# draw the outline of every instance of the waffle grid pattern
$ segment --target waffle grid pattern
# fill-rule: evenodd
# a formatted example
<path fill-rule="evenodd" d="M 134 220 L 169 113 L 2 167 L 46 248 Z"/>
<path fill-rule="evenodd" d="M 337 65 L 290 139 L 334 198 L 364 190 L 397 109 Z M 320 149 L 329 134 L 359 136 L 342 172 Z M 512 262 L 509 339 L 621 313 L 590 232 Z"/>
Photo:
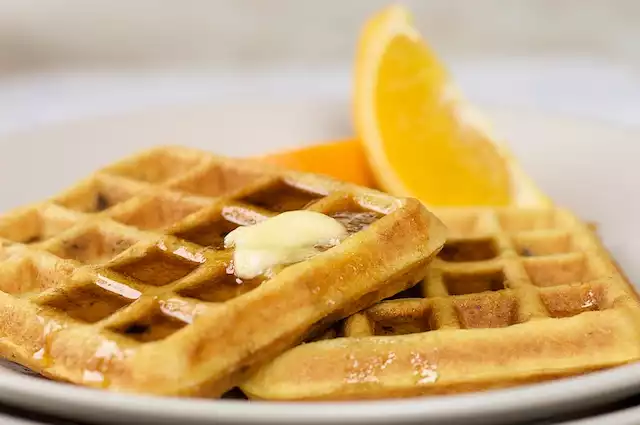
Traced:
<path fill-rule="evenodd" d="M 436 260 L 432 264 L 426 279 L 415 287 L 373 307 L 366 312 L 348 319 L 345 329 L 345 336 L 390 335 L 445 329 L 465 329 L 505 327 L 534 320 L 569 317 L 588 311 L 604 310 L 611 307 L 613 300 L 629 291 L 628 286 L 619 279 L 614 265 L 602 260 L 597 247 L 585 234 L 580 221 L 567 211 L 559 210 L 469 211 L 435 210 L 437 214 L 449 228 L 451 236 Z"/>
<path fill-rule="evenodd" d="M 251 398 L 284 400 L 380 398 L 463 392 L 541 381 L 619 365 L 640 359 L 638 336 L 640 313 L 637 296 L 590 228 L 564 209 L 463 209 L 433 209 L 449 230 L 448 240 L 429 268 L 425 279 L 415 286 L 349 317 L 309 343 L 290 350 L 262 369 L 241 387 Z"/>
<path fill-rule="evenodd" d="M 0 286 L 0 290 L 29 298 L 37 304 L 60 309 L 77 320 L 89 323 L 102 322 L 107 328 L 135 330 L 126 334 L 136 339 L 146 341 L 167 337 L 169 329 L 178 330 L 177 321 L 184 325 L 191 321 L 191 317 L 175 317 L 166 303 L 169 299 L 183 303 L 180 311 L 196 310 L 201 301 L 224 302 L 258 286 L 264 279 L 244 283 L 234 276 L 231 263 L 232 252 L 223 248 L 223 236 L 239 226 L 253 224 L 284 211 L 307 208 L 331 214 L 354 213 L 379 218 L 382 214 L 372 211 L 368 214 L 354 202 L 334 203 L 345 194 L 327 198 L 328 194 L 299 189 L 276 177 L 266 176 L 205 160 L 201 156 L 171 155 L 161 152 L 159 158 L 154 155 L 145 156 L 141 164 L 136 160 L 113 166 L 41 206 L 31 208 L 4 218 L 4 245 L 8 247 L 16 243 L 28 244 L 34 251 L 31 263 L 24 248 L 12 247 L 6 251 L 7 255 L 16 249 L 21 255 L 11 258 L 15 265 L 10 274 L 29 275 L 29 267 L 35 267 L 33 278 L 19 279 L 4 273 L 6 284 Z M 90 266 L 87 281 L 60 289 L 60 279 L 42 277 L 51 267 L 65 269 L 69 276 L 84 266 Z M 166 317 L 162 318 L 156 313 L 154 304 L 142 301 L 127 309 L 138 297 L 158 300 Z M 139 318 L 155 318 L 154 327 L 138 323 Z M 122 322 L 125 317 L 134 318 L 132 323 L 114 327 L 110 324 Z M 163 330 L 149 335 L 142 328 Z M 159 238 L 155 232 L 167 233 L 167 237 Z M 310 205 L 324 197 L 322 204 Z M 39 270 L 37 262 L 45 262 Z M 174 326 L 163 326 L 165 321 Z"/>
<path fill-rule="evenodd" d="M 236 160 L 226 160 L 205 153 L 184 148 L 159 148 L 109 166 L 46 202 L 13 211 L 0 218 L 0 290 L 9 295 L 3 302 L 7 305 L 18 299 L 27 310 L 37 313 L 43 332 L 24 351 L 22 362 L 46 373 L 58 355 L 53 345 L 59 330 L 90 326 L 93 333 L 119 345 L 96 367 L 85 367 L 79 380 L 74 371 L 63 378 L 89 385 L 110 387 L 108 362 L 147 343 L 165 340 L 188 326 L 200 315 L 232 302 L 260 286 L 266 279 L 241 280 L 233 274 L 232 251 L 223 247 L 224 236 L 239 226 L 250 225 L 285 211 L 307 209 L 326 213 L 344 222 L 353 235 L 386 215 L 404 207 L 402 201 L 374 192 L 308 175 L 285 175 L 277 171 Z M 22 331 L 30 333 L 30 324 Z"/>

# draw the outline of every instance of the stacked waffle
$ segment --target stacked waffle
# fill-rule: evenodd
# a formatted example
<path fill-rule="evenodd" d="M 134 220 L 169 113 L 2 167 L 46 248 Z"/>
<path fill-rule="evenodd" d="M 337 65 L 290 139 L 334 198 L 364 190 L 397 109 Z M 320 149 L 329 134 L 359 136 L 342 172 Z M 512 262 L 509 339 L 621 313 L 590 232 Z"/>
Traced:
<path fill-rule="evenodd" d="M 623 364 L 640 358 L 637 333 L 640 310 L 635 294 L 588 226 L 561 209 L 442 209 L 432 215 L 416 200 L 398 198 L 315 175 L 284 171 L 247 161 L 222 158 L 187 148 L 157 148 L 104 168 L 53 199 L 5 214 L 0 221 L 0 355 L 51 378 L 110 390 L 169 395 L 217 397 L 238 384 L 249 397 L 268 399 L 342 399 L 391 397 L 459 392 L 544 380 Z M 256 224 L 294 209 L 319 212 L 344 224 L 348 237 L 311 258 L 257 277 L 240 278 L 233 267 L 234 250 L 224 243 L 225 236 L 237 228 Z M 437 215 L 450 229 L 445 245 L 445 229 Z"/>

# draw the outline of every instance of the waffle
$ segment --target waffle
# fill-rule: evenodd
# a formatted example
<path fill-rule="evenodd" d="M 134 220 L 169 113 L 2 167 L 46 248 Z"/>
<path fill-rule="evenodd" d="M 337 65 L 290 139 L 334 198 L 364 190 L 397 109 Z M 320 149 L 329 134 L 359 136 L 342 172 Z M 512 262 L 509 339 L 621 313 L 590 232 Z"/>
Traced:
<path fill-rule="evenodd" d="M 157 148 L 110 165 L 49 200 L 7 213 L 0 220 L 0 355 L 54 379 L 110 390 L 182 396 L 218 396 L 239 382 L 256 367 L 332 323 L 413 285 L 425 275 L 427 265 L 444 243 L 444 226 L 416 200 L 392 198 L 388 195 L 314 175 L 279 170 L 249 161 L 221 158 L 200 151 L 176 147 Z M 232 271 L 232 250 L 224 249 L 223 237 L 237 226 L 253 224 L 284 211 L 306 209 L 322 212 L 343 222 L 351 235 L 340 244 L 306 261 L 285 268 L 270 279 L 239 280 Z"/>
<path fill-rule="evenodd" d="M 426 278 L 413 288 L 350 317 L 317 341 L 302 345 L 285 353 L 246 381 L 242 388 L 251 398 L 290 400 L 311 399 L 359 399 L 457 393 L 516 385 L 583 373 L 636 361 L 640 356 L 638 333 L 640 311 L 635 293 L 588 226 L 568 212 L 560 209 L 444 209 L 434 211 L 451 230 L 450 238 L 430 267 Z"/>

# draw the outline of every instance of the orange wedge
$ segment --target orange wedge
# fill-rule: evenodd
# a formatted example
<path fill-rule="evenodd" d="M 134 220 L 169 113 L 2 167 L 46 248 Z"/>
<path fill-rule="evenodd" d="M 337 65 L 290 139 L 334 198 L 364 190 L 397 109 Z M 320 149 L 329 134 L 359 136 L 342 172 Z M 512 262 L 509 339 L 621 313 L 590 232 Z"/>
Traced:
<path fill-rule="evenodd" d="M 507 150 L 491 136 L 486 124 L 462 97 L 444 68 L 413 26 L 408 12 L 400 6 L 392 6 L 383 10 L 367 22 L 360 40 L 357 53 L 355 75 L 354 119 L 358 137 L 364 146 L 375 177 L 381 188 L 395 195 L 413 196 L 430 205 L 460 206 L 465 205 L 539 205 L 549 202 L 521 170 Z"/>
<path fill-rule="evenodd" d="M 264 162 L 299 171 L 315 173 L 328 175 L 340 180 L 354 183 L 363 186 L 374 187 L 375 183 L 374 179 L 361 144 L 356 140 L 351 139 L 333 142 L 279 152 L 255 158 Z"/>

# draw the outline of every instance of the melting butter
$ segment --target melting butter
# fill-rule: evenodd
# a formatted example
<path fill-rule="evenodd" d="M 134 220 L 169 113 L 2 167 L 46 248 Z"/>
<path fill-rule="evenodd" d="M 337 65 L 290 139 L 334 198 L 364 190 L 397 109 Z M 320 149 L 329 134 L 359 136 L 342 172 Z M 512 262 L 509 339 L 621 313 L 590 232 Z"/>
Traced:
<path fill-rule="evenodd" d="M 235 274 L 242 279 L 250 279 L 265 273 L 275 266 L 291 264 L 305 260 L 319 253 L 318 246 L 334 246 L 347 236 L 347 230 L 340 222 L 322 213 L 311 211 L 289 211 L 251 226 L 240 227 L 229 233 L 225 238 L 224 243 L 227 248 L 234 247 L 234 264 Z"/>

